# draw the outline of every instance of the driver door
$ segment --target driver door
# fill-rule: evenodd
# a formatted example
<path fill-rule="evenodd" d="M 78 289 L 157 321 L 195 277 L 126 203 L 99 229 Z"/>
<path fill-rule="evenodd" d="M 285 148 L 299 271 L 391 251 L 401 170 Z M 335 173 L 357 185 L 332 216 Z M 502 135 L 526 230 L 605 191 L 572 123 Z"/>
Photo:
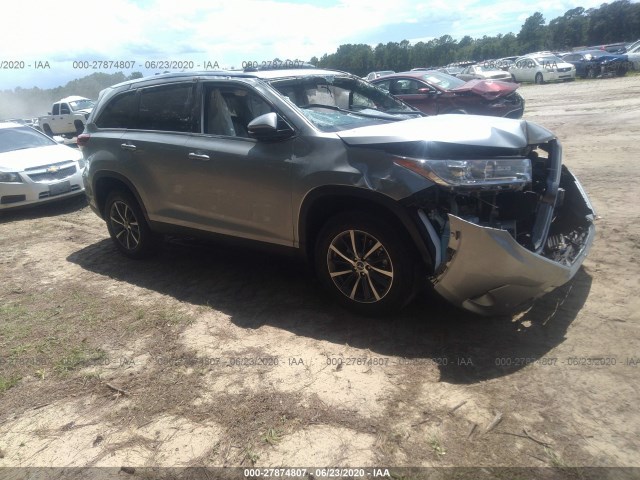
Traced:
<path fill-rule="evenodd" d="M 193 135 L 186 144 L 185 168 L 190 172 L 188 207 L 191 211 L 193 220 L 203 229 L 218 233 L 291 246 L 293 241 L 291 194 L 291 161 L 293 154 L 294 138 L 271 142 L 263 142 L 250 138 L 247 133 L 247 126 L 250 121 L 261 115 L 275 110 L 273 106 L 246 84 L 211 81 L 202 83 L 203 112 L 201 133 Z"/>

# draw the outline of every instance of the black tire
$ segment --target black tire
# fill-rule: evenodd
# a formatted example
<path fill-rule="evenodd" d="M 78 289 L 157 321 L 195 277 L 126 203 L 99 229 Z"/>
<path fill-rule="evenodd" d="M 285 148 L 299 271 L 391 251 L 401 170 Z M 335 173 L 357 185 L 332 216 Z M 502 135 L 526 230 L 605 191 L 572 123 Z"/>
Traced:
<path fill-rule="evenodd" d="M 587 69 L 586 78 L 593 79 L 597 77 L 597 73 L 595 68 L 591 68 Z"/>
<path fill-rule="evenodd" d="M 543 76 L 541 72 L 537 72 L 535 76 L 535 84 L 542 85 L 540 84 L 544 84 L 544 80 Z"/>
<path fill-rule="evenodd" d="M 74 123 L 76 130 L 76 134 L 72 136 L 77 136 L 83 133 L 84 131 L 84 125 L 81 121 L 77 120 Z"/>
<path fill-rule="evenodd" d="M 53 135 L 52 131 L 49 125 L 48 124 L 44 124 L 42 128 L 44 133 L 49 136 L 52 137 Z"/>
<path fill-rule="evenodd" d="M 360 315 L 373 316 L 386 315 L 403 307 L 409 300 L 414 292 L 414 274 L 415 270 L 411 245 L 407 244 L 393 227 L 367 213 L 359 211 L 353 211 L 340 214 L 332 218 L 324 225 L 317 238 L 315 252 L 315 265 L 318 278 L 337 302 L 349 310 Z"/>
<path fill-rule="evenodd" d="M 105 218 L 110 236 L 118 249 L 127 256 L 135 259 L 146 258 L 155 252 L 156 243 L 153 235 L 146 221 L 143 213 L 137 201 L 129 192 L 119 191 L 112 191 L 108 196 L 105 205 Z"/>

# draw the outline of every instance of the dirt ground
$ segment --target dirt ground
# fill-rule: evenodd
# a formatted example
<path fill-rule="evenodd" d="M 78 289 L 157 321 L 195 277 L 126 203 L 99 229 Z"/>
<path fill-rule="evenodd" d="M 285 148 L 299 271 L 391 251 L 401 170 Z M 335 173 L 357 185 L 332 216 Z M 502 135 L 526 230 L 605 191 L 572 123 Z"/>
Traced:
<path fill-rule="evenodd" d="M 582 268 L 572 282 L 540 299 L 529 311 L 516 317 L 479 318 L 426 295 L 392 319 L 355 318 L 327 302 L 315 280 L 294 260 L 200 241 L 172 239 L 164 244 L 159 257 L 137 263 L 118 254 L 108 237 L 106 226 L 80 198 L 29 210 L 0 215 L 0 467 L 155 467 L 159 466 L 328 467 L 551 467 L 570 478 L 590 478 L 587 470 L 572 467 L 640 467 L 640 224 L 639 205 L 640 75 L 621 78 L 521 87 L 526 103 L 525 117 L 555 131 L 564 146 L 564 161 L 581 180 L 598 213 L 596 242 Z"/>

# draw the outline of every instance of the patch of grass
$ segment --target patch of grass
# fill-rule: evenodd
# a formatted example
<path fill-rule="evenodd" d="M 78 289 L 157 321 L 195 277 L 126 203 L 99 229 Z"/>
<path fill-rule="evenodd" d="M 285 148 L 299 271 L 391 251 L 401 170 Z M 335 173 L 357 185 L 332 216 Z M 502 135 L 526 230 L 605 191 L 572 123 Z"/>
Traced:
<path fill-rule="evenodd" d="M 0 376 L 0 394 L 1 394 L 13 387 L 19 382 L 21 378 L 17 376 L 7 377 Z"/>
<path fill-rule="evenodd" d="M 65 373 L 101 360 L 106 359 L 107 353 L 100 349 L 88 349 L 81 347 L 76 347 L 65 355 L 55 364 L 54 369 L 57 373 Z"/>
<path fill-rule="evenodd" d="M 548 447 L 544 447 L 544 450 L 552 466 L 556 468 L 570 468 L 570 465 L 558 454 L 552 449 Z"/>
<path fill-rule="evenodd" d="M 25 353 L 30 349 L 31 345 L 18 345 L 16 346 L 11 348 L 9 355 L 12 358 L 18 357 Z"/>
<path fill-rule="evenodd" d="M 7 304 L 3 305 L 0 305 L 0 318 L 5 318 L 9 320 L 27 315 L 28 315 L 28 310 L 21 305 L 17 304 Z"/>
<path fill-rule="evenodd" d="M 253 466 L 257 462 L 260 457 L 253 449 L 253 448 L 248 446 L 245 450 L 245 458 L 249 459 L 249 460 Z"/>
<path fill-rule="evenodd" d="M 266 433 L 263 437 L 263 441 L 271 445 L 273 445 L 277 443 L 281 440 L 281 435 L 279 431 L 277 429 L 273 428 L 269 428 Z"/>
<path fill-rule="evenodd" d="M 446 451 L 439 438 L 434 436 L 430 439 L 429 444 L 438 457 L 444 456 L 446 453 Z"/>
<path fill-rule="evenodd" d="M 195 319 L 190 315 L 183 312 L 176 308 L 148 309 L 137 308 L 130 319 L 125 328 L 128 333 L 138 333 L 153 329 L 162 328 L 170 328 L 186 326 L 192 324 Z"/>

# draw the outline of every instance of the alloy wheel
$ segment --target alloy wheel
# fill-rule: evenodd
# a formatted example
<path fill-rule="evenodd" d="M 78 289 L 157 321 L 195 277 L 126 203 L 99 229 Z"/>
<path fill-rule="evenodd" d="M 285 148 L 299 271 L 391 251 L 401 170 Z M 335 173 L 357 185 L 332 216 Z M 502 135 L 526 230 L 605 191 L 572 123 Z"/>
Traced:
<path fill-rule="evenodd" d="M 369 233 L 360 230 L 350 229 L 339 233 L 330 243 L 327 253 L 327 265 L 329 274 L 334 284 L 341 293 L 353 301 L 360 303 L 373 303 L 381 301 L 391 290 L 394 280 L 394 269 L 392 260 L 385 246 L 375 237 Z"/>
<path fill-rule="evenodd" d="M 134 250 L 139 246 L 141 238 L 140 226 L 135 214 L 131 207 L 122 201 L 116 201 L 112 203 L 109 217 L 115 238 L 124 249 L 129 250 Z"/>

